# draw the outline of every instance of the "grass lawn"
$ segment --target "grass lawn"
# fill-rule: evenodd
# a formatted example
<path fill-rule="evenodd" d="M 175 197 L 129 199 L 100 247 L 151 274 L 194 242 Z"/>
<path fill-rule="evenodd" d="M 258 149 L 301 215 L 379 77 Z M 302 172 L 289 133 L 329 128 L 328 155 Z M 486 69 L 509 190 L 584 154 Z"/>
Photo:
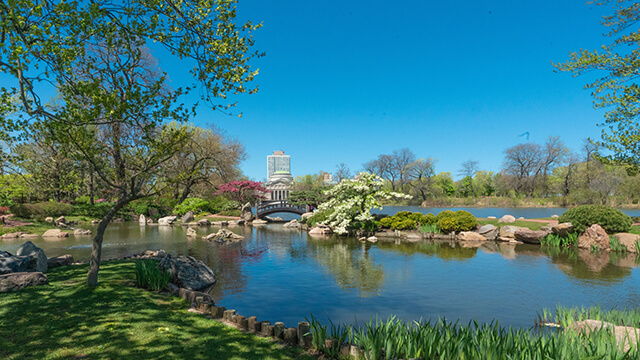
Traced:
<path fill-rule="evenodd" d="M 21 232 L 26 232 L 41 235 L 48 230 L 55 228 L 55 227 L 48 223 L 41 222 L 37 222 L 32 220 L 28 220 L 29 222 L 33 222 L 33 224 L 29 225 L 10 227 L 4 228 L 6 227 L 0 227 L 0 236 L 8 233 Z"/>
<path fill-rule="evenodd" d="M 187 304 L 184 300 L 161 293 L 150 292 L 134 287 L 134 263 L 129 261 L 103 263 L 100 272 L 100 285 L 93 290 L 84 285 L 88 266 L 71 266 L 54 269 L 48 273 L 49 285 L 27 288 L 17 292 L 0 294 L 0 359 L 220 359 L 313 359 L 296 348 L 284 347 L 267 339 L 244 333 L 201 315 L 187 312 Z"/>
<path fill-rule="evenodd" d="M 485 225 L 490 224 L 497 226 L 499 228 L 503 226 L 513 226 L 524 227 L 528 228 L 532 230 L 538 230 L 544 226 L 548 226 L 548 224 L 543 222 L 537 222 L 522 220 L 517 220 L 513 223 L 498 223 L 499 219 L 486 219 L 482 218 L 477 220 L 481 225 Z"/>
<path fill-rule="evenodd" d="M 640 235 L 640 225 L 632 225 L 632 226 L 629 232 L 633 234 L 635 234 Z"/>

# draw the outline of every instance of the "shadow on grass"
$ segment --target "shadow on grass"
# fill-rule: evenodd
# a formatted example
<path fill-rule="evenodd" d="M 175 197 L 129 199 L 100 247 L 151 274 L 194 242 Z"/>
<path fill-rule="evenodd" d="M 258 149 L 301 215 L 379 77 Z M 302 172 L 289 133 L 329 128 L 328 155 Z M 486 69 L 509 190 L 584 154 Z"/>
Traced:
<path fill-rule="evenodd" d="M 134 271 L 134 262 L 108 262 L 101 266 L 99 287 L 90 290 L 85 284 L 87 266 L 72 266 L 55 269 L 48 274 L 50 285 L 24 289 L 18 292 L 0 295 L 0 358 L 17 359 L 76 358 L 99 359 L 169 359 L 178 358 L 201 359 L 287 359 L 310 358 L 294 348 L 284 348 L 272 341 L 238 331 L 213 320 L 186 311 L 187 305 L 185 301 L 165 294 L 149 292 L 133 287 Z"/>

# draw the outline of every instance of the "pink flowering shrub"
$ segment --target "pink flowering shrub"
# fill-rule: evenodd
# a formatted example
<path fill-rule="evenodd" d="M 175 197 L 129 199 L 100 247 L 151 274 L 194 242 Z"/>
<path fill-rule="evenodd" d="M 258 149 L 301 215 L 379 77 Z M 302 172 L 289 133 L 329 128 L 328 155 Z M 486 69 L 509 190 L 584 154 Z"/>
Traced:
<path fill-rule="evenodd" d="M 242 204 L 255 201 L 257 199 L 263 199 L 265 198 L 263 194 L 270 192 L 265 188 L 263 187 L 261 182 L 258 182 L 247 180 L 241 181 L 232 181 L 220 186 L 218 190 L 214 195 L 223 195 Z"/>

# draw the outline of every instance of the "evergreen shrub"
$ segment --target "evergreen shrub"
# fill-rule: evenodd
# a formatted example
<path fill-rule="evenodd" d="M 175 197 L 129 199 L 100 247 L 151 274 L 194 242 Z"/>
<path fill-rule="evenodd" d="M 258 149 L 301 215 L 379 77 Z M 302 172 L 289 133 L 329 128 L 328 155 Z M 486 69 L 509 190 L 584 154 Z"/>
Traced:
<path fill-rule="evenodd" d="M 390 228 L 396 230 L 403 230 L 416 229 L 418 225 L 434 224 L 436 221 L 436 217 L 430 213 L 425 215 L 421 213 L 417 212 L 401 211 L 392 216 L 383 217 L 380 221 L 380 226 L 384 228 Z"/>
<path fill-rule="evenodd" d="M 631 228 L 632 222 L 632 218 L 621 211 L 611 207 L 599 205 L 582 205 L 568 210 L 558 218 L 559 223 L 571 222 L 577 232 L 582 233 L 589 227 L 594 224 L 598 224 L 608 233 L 628 232 Z"/>
<path fill-rule="evenodd" d="M 204 211 L 211 211 L 212 209 L 210 203 L 206 200 L 195 197 L 191 197 L 193 198 L 188 198 L 174 208 L 173 212 L 178 215 L 181 216 L 185 214 L 190 211 L 197 213 Z"/>
<path fill-rule="evenodd" d="M 454 212 L 450 210 L 444 210 L 436 216 L 437 221 L 436 224 L 441 231 L 445 233 L 465 231 L 469 231 L 475 229 L 477 226 L 477 219 L 470 213 L 466 211 L 462 210 Z"/>
<path fill-rule="evenodd" d="M 41 202 L 43 203 L 27 204 L 22 204 L 16 203 L 10 207 L 11 212 L 17 217 L 29 219 L 43 219 L 47 217 L 52 217 L 67 216 L 73 214 L 73 207 L 71 204 L 55 202 Z"/>

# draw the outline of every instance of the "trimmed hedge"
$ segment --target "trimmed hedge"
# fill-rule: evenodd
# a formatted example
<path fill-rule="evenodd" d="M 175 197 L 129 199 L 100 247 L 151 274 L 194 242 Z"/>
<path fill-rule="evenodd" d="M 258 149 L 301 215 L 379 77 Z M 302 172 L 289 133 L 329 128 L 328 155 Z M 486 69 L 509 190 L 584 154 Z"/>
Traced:
<path fill-rule="evenodd" d="M 417 212 L 401 211 L 392 216 L 383 217 L 380 221 L 380 225 L 384 228 L 390 228 L 396 230 L 409 230 L 417 228 L 418 224 L 422 225 L 433 224 L 436 222 L 436 217 L 432 214 L 424 214 Z"/>
<path fill-rule="evenodd" d="M 599 205 L 582 205 L 568 210 L 558 218 L 559 223 L 571 222 L 577 232 L 582 233 L 589 227 L 594 224 L 598 224 L 608 233 L 628 232 L 631 228 L 633 222 L 632 218 L 621 211 L 611 207 Z"/>
<path fill-rule="evenodd" d="M 55 202 L 41 202 L 43 203 L 25 204 L 15 204 L 10 207 L 11 212 L 17 217 L 29 219 L 42 219 L 49 217 L 70 216 L 73 212 L 73 207 L 71 204 Z"/>
<path fill-rule="evenodd" d="M 439 229 L 444 233 L 465 231 L 469 231 L 477 228 L 478 223 L 476 218 L 470 213 L 466 211 L 462 210 L 454 212 L 450 210 L 446 210 L 439 213 L 436 217 L 437 221 L 436 224 Z"/>

